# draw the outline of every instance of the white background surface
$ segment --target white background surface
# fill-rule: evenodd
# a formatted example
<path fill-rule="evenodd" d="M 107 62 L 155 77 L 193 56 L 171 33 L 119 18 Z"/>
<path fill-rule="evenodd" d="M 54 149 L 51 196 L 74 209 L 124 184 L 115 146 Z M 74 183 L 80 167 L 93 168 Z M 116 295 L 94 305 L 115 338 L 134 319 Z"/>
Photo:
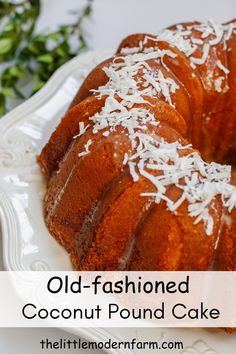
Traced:
<path fill-rule="evenodd" d="M 90 38 L 90 48 L 113 48 L 117 47 L 122 38 L 131 33 L 140 32 L 150 32 L 154 33 L 164 27 L 178 22 L 196 19 L 203 20 L 210 17 L 216 21 L 226 21 L 236 16 L 235 7 L 236 9 L 235 0 L 147 0 L 95 0 L 92 20 L 87 21 L 86 25 Z M 61 331 L 52 329 L 0 329 L 0 354 L 39 354 L 49 352 L 40 350 L 40 340 L 47 337 L 51 340 L 57 340 L 61 338 L 73 338 L 73 336 Z M 52 28 L 57 25 L 55 24 L 68 22 L 73 20 L 73 16 L 68 14 L 68 9 L 76 9 L 86 2 L 82 0 L 43 0 L 43 5 L 41 17 L 38 25 L 39 29 Z M 74 351 L 56 351 L 52 351 L 53 352 L 68 354 Z M 89 354 L 93 352 L 83 350 L 83 353 Z M 2 263 L 0 258 L 0 269 L 2 269 Z"/>

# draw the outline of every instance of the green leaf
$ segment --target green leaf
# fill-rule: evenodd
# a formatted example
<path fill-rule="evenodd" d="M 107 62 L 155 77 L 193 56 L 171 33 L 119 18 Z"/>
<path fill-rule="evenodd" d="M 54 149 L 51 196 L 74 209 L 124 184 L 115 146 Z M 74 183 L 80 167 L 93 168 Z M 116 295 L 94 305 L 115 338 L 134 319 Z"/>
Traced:
<path fill-rule="evenodd" d="M 48 37 L 50 39 L 57 42 L 60 38 L 60 36 L 61 36 L 59 32 L 53 32 L 49 34 Z"/>
<path fill-rule="evenodd" d="M 84 16 L 89 16 L 91 14 L 92 10 L 92 9 L 91 5 L 87 5 L 84 10 Z"/>
<path fill-rule="evenodd" d="M 36 81 L 35 85 L 33 86 L 32 91 L 34 93 L 38 91 L 39 90 L 44 86 L 45 82 L 41 81 L 37 80 L 39 81 Z"/>
<path fill-rule="evenodd" d="M 68 56 L 68 55 L 70 51 L 70 47 L 67 42 L 63 42 L 62 44 L 55 48 L 55 52 L 58 56 L 63 57 Z"/>
<path fill-rule="evenodd" d="M 64 57 L 65 56 L 65 52 L 63 48 L 60 46 L 57 48 L 56 49 L 56 54 L 59 56 Z"/>
<path fill-rule="evenodd" d="M 13 40 L 10 38 L 4 38 L 0 39 L 0 55 L 8 53 L 12 48 L 13 44 Z"/>
<path fill-rule="evenodd" d="M 27 47 L 28 51 L 32 53 L 33 54 L 38 55 L 40 52 L 40 47 L 37 43 L 33 42 L 29 42 Z"/>
<path fill-rule="evenodd" d="M 88 46 L 83 30 L 83 19 L 91 14 L 91 0 L 87 0 L 87 5 L 77 13 L 77 20 L 71 24 L 63 24 L 56 29 L 50 32 L 43 31 L 35 34 L 34 29 L 37 22 L 40 11 L 40 0 L 0 0 L 0 19 L 2 23 L 0 27 L 0 61 L 4 63 L 6 69 L 1 72 L 0 79 L 0 115 L 4 112 L 10 97 L 19 97 L 23 99 L 22 88 L 26 81 L 24 78 L 30 77 L 32 90 L 31 94 L 39 90 L 47 81 L 57 68 L 72 58 L 79 52 Z M 71 40 L 75 37 L 75 41 Z"/>
<path fill-rule="evenodd" d="M 39 62 L 48 63 L 52 63 L 53 61 L 53 56 L 49 53 L 45 54 L 44 54 L 37 57 L 37 59 Z"/>
<path fill-rule="evenodd" d="M 42 34 L 41 34 L 37 35 L 38 36 L 34 39 L 38 42 L 45 43 L 47 40 L 47 36 Z"/>
<path fill-rule="evenodd" d="M 9 68 L 9 74 L 14 77 L 18 78 L 22 77 L 23 73 L 24 75 L 24 70 L 18 66 L 16 65 Z"/>
<path fill-rule="evenodd" d="M 14 30 L 15 26 L 14 23 L 10 22 L 6 24 L 4 28 L 4 32 L 9 32 L 13 30 Z"/>
<path fill-rule="evenodd" d="M 15 96 L 14 91 L 10 88 L 4 87 L 6 88 L 2 88 L 2 92 L 5 97 L 9 97 L 14 98 Z"/>
<path fill-rule="evenodd" d="M 6 100 L 4 95 L 1 91 L 0 94 L 0 115 L 3 115 L 6 111 Z"/>

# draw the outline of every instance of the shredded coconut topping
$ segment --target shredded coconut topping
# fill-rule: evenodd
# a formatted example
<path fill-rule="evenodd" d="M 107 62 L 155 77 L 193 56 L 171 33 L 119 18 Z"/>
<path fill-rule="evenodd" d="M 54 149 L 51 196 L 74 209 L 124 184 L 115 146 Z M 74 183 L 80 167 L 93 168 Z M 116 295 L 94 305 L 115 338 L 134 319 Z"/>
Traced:
<path fill-rule="evenodd" d="M 80 123 L 78 136 L 83 135 L 90 126 L 94 135 L 100 131 L 105 138 L 120 127 L 128 137 L 130 142 L 130 149 L 124 152 L 123 165 L 127 165 L 134 182 L 138 181 L 141 176 L 149 180 L 153 188 L 149 191 L 145 191 L 140 195 L 154 199 L 155 203 L 165 202 L 167 207 L 171 212 L 176 213 L 182 204 L 186 201 L 189 215 L 194 218 L 194 224 L 203 222 L 206 234 L 211 235 L 214 229 L 213 211 L 216 197 L 221 198 L 223 205 L 230 213 L 236 206 L 236 188 L 230 184 L 231 174 L 231 167 L 214 163 L 205 163 L 196 151 L 192 150 L 192 145 L 183 146 L 179 141 L 170 143 L 157 135 L 157 130 L 160 123 L 149 109 L 143 108 L 136 108 L 134 104 L 147 103 L 145 97 L 158 97 L 162 95 L 169 104 L 173 106 L 171 95 L 179 88 L 176 82 L 172 78 L 164 76 L 162 70 L 152 70 L 149 60 L 158 60 L 166 69 L 163 59 L 165 55 L 175 58 L 176 54 L 169 50 L 161 50 L 156 47 L 145 48 L 145 44 L 149 39 L 155 42 L 166 41 L 180 50 L 189 58 L 192 68 L 204 64 L 207 59 L 211 46 L 228 40 L 235 29 L 235 24 L 224 26 L 216 25 L 212 20 L 207 23 L 186 27 L 179 24 L 175 30 L 166 29 L 155 38 L 146 36 L 144 40 L 140 42 L 138 47 L 122 49 L 122 55 L 115 58 L 111 64 L 103 69 L 108 78 L 108 83 L 92 91 L 100 96 L 107 96 L 102 110 L 90 118 L 91 124 L 85 127 L 83 123 Z M 170 186 L 175 186 L 180 192 L 179 200 L 172 200 L 168 192 Z M 216 92 L 222 92 L 222 84 L 226 77 L 220 75 L 214 82 Z M 88 154 L 92 141 L 90 138 L 84 146 L 85 150 L 78 155 L 81 157 Z M 229 70 L 218 60 L 216 64 L 224 74 L 228 76 Z M 200 46 L 202 50 L 202 57 L 197 57 L 192 56 Z M 200 33 L 200 39 L 192 34 L 192 30 Z M 154 130 L 150 135 L 150 128 Z M 142 75 L 137 75 L 140 70 Z"/>
<path fill-rule="evenodd" d="M 211 235 L 214 227 L 214 221 L 210 211 L 216 196 L 221 196 L 222 203 L 230 212 L 236 205 L 236 188 L 230 184 L 231 171 L 231 167 L 214 163 L 209 164 L 203 161 L 197 152 L 193 152 L 191 145 L 183 146 L 178 141 L 170 143 L 156 136 L 154 137 L 146 133 L 147 127 L 149 125 L 156 127 L 160 124 L 149 110 L 141 108 L 133 108 L 129 109 L 121 104 L 115 97 L 108 97 L 100 113 L 96 113 L 91 119 L 94 134 L 98 133 L 100 130 L 104 130 L 103 136 L 107 136 L 119 126 L 123 127 L 129 137 L 130 143 L 132 149 L 124 153 L 123 165 L 128 165 L 131 176 L 136 183 L 141 175 L 149 180 L 155 188 L 155 191 L 143 192 L 141 196 L 152 197 L 156 203 L 165 202 L 169 210 L 176 213 L 178 209 L 184 201 L 188 201 L 188 212 L 191 217 L 195 218 L 194 223 L 196 224 L 202 221 L 205 226 L 206 235 Z M 180 198 L 176 201 L 171 200 L 168 196 L 168 187 L 175 185 L 181 192 Z M 85 152 L 79 155 L 88 154 L 88 147 L 91 143 L 90 139 L 86 145 Z"/>
<path fill-rule="evenodd" d="M 97 90 L 91 90 L 95 93 L 101 96 L 104 95 L 117 95 L 122 99 L 123 104 L 131 106 L 136 103 L 143 103 L 147 101 L 142 97 L 159 97 L 162 95 L 168 103 L 172 106 L 174 105 L 171 99 L 171 94 L 175 93 L 179 87 L 175 81 L 171 78 L 164 76 L 161 70 L 153 70 L 151 66 L 148 63 L 149 60 L 154 60 L 161 59 L 166 55 L 173 57 L 177 56 L 174 53 L 168 50 L 153 50 L 149 52 L 128 54 L 125 56 L 116 57 L 108 67 L 104 67 L 103 69 L 108 78 L 108 82 L 104 86 L 100 86 Z M 136 75 L 140 71 L 142 71 L 142 80 L 138 79 Z"/>
<path fill-rule="evenodd" d="M 217 24 L 212 20 L 210 20 L 205 23 L 196 24 L 185 27 L 182 25 L 177 25 L 175 29 L 166 29 L 159 33 L 156 37 L 146 36 L 143 41 L 143 46 L 150 40 L 157 44 L 159 42 L 163 41 L 168 42 L 171 46 L 176 47 L 189 58 L 191 67 L 195 69 L 197 65 L 201 65 L 205 64 L 212 46 L 222 43 L 225 49 L 227 49 L 227 42 L 232 34 L 236 29 L 236 23 L 231 23 L 228 25 L 223 25 Z M 218 60 L 217 66 L 227 75 L 230 71 Z M 131 53 L 131 48 L 122 48 L 122 53 Z M 140 50 L 140 46 L 136 48 L 132 48 L 132 53 L 136 53 Z M 195 52 L 200 49 L 203 56 L 196 56 Z M 217 82 L 215 88 L 219 93 L 219 85 Z"/>

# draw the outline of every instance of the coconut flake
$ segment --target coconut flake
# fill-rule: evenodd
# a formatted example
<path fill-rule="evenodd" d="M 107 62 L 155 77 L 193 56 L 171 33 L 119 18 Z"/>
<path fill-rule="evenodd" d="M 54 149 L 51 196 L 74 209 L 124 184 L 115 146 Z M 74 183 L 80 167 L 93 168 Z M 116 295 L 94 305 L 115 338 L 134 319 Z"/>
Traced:
<path fill-rule="evenodd" d="M 85 133 L 89 127 L 89 125 L 85 126 L 84 123 L 85 122 L 79 122 L 79 134 L 76 135 L 72 138 L 75 139 L 78 137 L 79 137 Z"/>
<path fill-rule="evenodd" d="M 216 64 L 226 75 L 230 73 L 228 72 L 230 72 L 228 68 L 227 68 L 222 64 L 220 60 L 217 60 Z"/>
<path fill-rule="evenodd" d="M 220 93 L 221 92 L 223 91 L 222 86 L 222 84 L 225 78 L 221 76 L 222 77 L 218 77 L 217 80 L 216 78 L 214 82 L 215 90 Z"/>
<path fill-rule="evenodd" d="M 204 44 L 203 49 L 203 54 L 201 58 L 191 57 L 190 59 L 191 63 L 199 65 L 201 65 L 205 63 L 207 58 L 209 54 L 210 45 L 208 44 Z"/>
<path fill-rule="evenodd" d="M 84 148 L 85 150 L 77 155 L 80 157 L 84 156 L 88 154 L 89 154 L 90 151 L 89 150 L 90 145 L 92 144 L 92 140 L 90 139 L 89 139 L 84 146 Z"/>

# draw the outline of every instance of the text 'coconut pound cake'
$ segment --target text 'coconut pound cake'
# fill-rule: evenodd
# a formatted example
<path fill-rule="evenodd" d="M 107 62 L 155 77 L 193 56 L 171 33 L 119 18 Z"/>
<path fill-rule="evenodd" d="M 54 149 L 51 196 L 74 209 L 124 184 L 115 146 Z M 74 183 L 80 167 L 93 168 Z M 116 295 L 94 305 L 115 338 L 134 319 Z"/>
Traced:
<path fill-rule="evenodd" d="M 37 160 L 48 181 L 47 191 L 44 202 L 46 224 L 50 232 L 69 252 L 75 270 L 236 270 L 236 173 L 232 172 L 236 159 L 236 20 L 222 25 L 210 21 L 206 23 L 195 22 L 179 24 L 166 29 L 157 35 L 147 34 L 133 34 L 123 40 L 114 56 L 100 64 L 88 75 L 75 97 L 71 106 L 52 135 Z"/>

